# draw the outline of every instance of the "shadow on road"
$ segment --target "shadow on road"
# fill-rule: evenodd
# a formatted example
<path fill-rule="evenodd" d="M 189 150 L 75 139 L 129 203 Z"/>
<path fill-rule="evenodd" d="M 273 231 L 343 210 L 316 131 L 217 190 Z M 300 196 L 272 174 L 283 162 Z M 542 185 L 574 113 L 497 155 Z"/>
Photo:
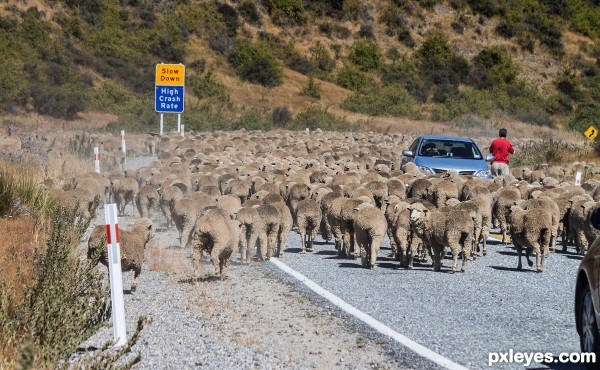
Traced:
<path fill-rule="evenodd" d="M 489 266 L 490 268 L 501 271 L 505 271 L 522 272 L 536 272 L 535 269 L 533 269 L 528 266 L 524 265 L 522 270 L 518 270 L 516 267 L 496 266 Z"/>

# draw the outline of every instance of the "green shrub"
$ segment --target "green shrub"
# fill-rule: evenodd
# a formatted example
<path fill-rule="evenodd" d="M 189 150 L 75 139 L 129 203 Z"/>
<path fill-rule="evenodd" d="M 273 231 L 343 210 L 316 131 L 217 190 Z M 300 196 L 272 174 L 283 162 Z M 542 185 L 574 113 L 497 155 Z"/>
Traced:
<path fill-rule="evenodd" d="M 316 45 L 310 48 L 309 50 L 311 54 L 313 64 L 318 73 L 322 74 L 326 74 L 332 72 L 336 65 L 336 63 L 326 46 L 321 43 L 317 41 Z"/>
<path fill-rule="evenodd" d="M 282 128 L 286 128 L 292 120 L 292 114 L 288 108 L 286 107 L 278 107 L 273 110 L 272 115 L 272 121 L 275 126 Z"/>
<path fill-rule="evenodd" d="M 303 20 L 303 4 L 302 0 L 266 0 L 265 5 L 274 23 L 280 25 L 285 25 L 291 23 L 301 23 Z"/>
<path fill-rule="evenodd" d="M 258 26 L 262 26 L 262 21 L 261 16 L 254 2 L 249 0 L 244 0 L 239 6 L 238 10 L 241 16 L 248 22 L 253 25 Z"/>
<path fill-rule="evenodd" d="M 375 81 L 369 74 L 362 71 L 358 68 L 353 65 L 344 65 L 338 72 L 335 80 L 336 84 L 343 87 L 356 92 L 360 92 L 368 90 L 376 86 Z"/>
<path fill-rule="evenodd" d="M 237 130 L 241 129 L 250 130 L 262 130 L 266 131 L 273 128 L 273 123 L 271 119 L 264 114 L 256 110 L 252 110 L 244 114 L 235 122 L 233 124 L 232 128 Z"/>
<path fill-rule="evenodd" d="M 385 85 L 398 84 L 403 85 L 408 92 L 418 101 L 422 103 L 426 101 L 428 90 L 421 76 L 418 67 L 411 61 L 406 59 L 390 64 L 383 65 L 380 72 L 381 78 Z"/>
<path fill-rule="evenodd" d="M 312 106 L 298 113 L 295 119 L 291 123 L 290 128 L 294 130 L 304 130 L 308 127 L 311 131 L 319 128 L 326 131 L 346 131 L 352 129 L 352 127 L 344 118 L 338 117 L 328 111 Z"/>
<path fill-rule="evenodd" d="M 510 84 L 515 80 L 518 74 L 518 67 L 513 61 L 509 52 L 502 47 L 498 46 L 483 48 L 473 60 L 473 67 L 471 77 L 473 86 L 482 89 L 488 89 L 500 84 Z"/>
<path fill-rule="evenodd" d="M 240 78 L 247 81 L 269 87 L 277 86 L 281 84 L 283 79 L 283 72 L 282 68 L 269 49 L 259 43 L 253 44 L 245 40 L 238 43 L 229 59 Z"/>
<path fill-rule="evenodd" d="M 200 99 L 213 98 L 218 101 L 225 103 L 230 102 L 230 96 L 227 87 L 215 78 L 212 71 L 208 70 L 202 76 L 195 75 L 191 76 L 187 79 L 187 83 L 192 93 Z"/>
<path fill-rule="evenodd" d="M 307 86 L 303 87 L 302 94 L 310 97 L 314 99 L 320 99 L 322 95 L 322 89 L 320 84 L 316 82 L 312 76 L 310 76 L 307 82 Z"/>
<path fill-rule="evenodd" d="M 418 111 L 416 103 L 414 99 L 402 85 L 398 84 L 392 84 L 379 89 L 374 89 L 365 94 L 355 93 L 347 97 L 342 104 L 342 108 L 352 111 L 377 116 L 383 116 L 381 115 L 391 116 L 418 117 Z"/>
<path fill-rule="evenodd" d="M 350 50 L 348 58 L 355 65 L 363 71 L 367 71 L 379 68 L 382 62 L 383 57 L 381 51 L 376 43 L 372 42 L 362 41 L 358 41 L 353 44 Z"/>

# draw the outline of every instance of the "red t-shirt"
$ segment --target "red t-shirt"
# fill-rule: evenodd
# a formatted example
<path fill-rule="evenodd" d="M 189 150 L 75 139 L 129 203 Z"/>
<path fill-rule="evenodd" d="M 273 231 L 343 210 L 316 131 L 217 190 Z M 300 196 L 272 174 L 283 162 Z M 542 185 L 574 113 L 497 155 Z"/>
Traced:
<path fill-rule="evenodd" d="M 489 148 L 489 152 L 495 157 L 492 163 L 499 162 L 509 164 L 509 153 L 514 155 L 514 149 L 511 144 L 510 141 L 503 137 L 497 137 L 491 144 Z"/>

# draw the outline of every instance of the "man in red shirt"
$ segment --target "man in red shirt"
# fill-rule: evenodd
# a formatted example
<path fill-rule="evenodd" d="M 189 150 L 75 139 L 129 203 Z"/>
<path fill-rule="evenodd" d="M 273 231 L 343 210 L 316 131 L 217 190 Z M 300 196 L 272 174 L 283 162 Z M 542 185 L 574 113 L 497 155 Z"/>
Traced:
<path fill-rule="evenodd" d="M 509 174 L 509 154 L 514 154 L 514 149 L 511 144 L 509 140 L 506 139 L 507 131 L 504 127 L 499 130 L 499 137 L 494 140 L 489 147 L 489 151 L 494 157 L 491 168 L 493 176 L 504 176 Z"/>

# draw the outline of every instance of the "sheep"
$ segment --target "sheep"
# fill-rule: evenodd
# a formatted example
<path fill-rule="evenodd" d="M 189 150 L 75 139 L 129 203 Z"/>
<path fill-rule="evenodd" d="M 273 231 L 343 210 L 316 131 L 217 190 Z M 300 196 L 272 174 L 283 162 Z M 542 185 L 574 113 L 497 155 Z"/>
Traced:
<path fill-rule="evenodd" d="M 517 251 L 518 257 L 518 262 L 517 269 L 522 270 L 522 262 L 521 260 L 523 248 L 526 248 L 526 256 L 529 266 L 533 266 L 533 262 L 529 259 L 532 252 L 536 254 L 536 272 L 543 272 L 543 266 L 544 258 L 548 253 L 548 246 L 550 241 L 553 225 L 552 214 L 542 209 L 537 208 L 525 210 L 519 206 L 512 206 L 510 218 L 510 231 L 512 241 Z"/>
<path fill-rule="evenodd" d="M 495 200 L 492 207 L 492 222 L 494 228 L 500 227 L 502 234 L 502 244 L 506 244 L 506 235 L 508 228 L 508 223 L 510 212 L 510 207 L 514 206 L 521 198 L 520 192 L 516 187 L 511 186 L 498 189 L 495 196 Z"/>
<path fill-rule="evenodd" d="M 428 197 L 429 201 L 433 203 L 437 207 L 441 207 L 445 205 L 447 200 L 451 198 L 458 199 L 459 195 L 458 185 L 458 181 L 453 178 L 443 178 L 431 183 L 433 184 L 431 186 L 428 190 Z"/>
<path fill-rule="evenodd" d="M 169 185 L 165 187 L 161 188 L 161 196 L 159 201 L 159 205 L 162 212 L 166 219 L 167 230 L 173 226 L 172 211 L 176 201 L 183 198 L 183 193 L 178 187 Z"/>
<path fill-rule="evenodd" d="M 111 189 L 112 196 L 114 200 L 117 205 L 118 211 L 119 216 L 125 216 L 125 208 L 128 203 L 135 204 L 135 200 L 139 189 L 137 181 L 133 178 L 126 178 L 120 179 L 116 179 L 111 181 Z"/>
<path fill-rule="evenodd" d="M 479 240 L 476 241 L 477 246 L 480 240 L 482 245 L 482 253 L 484 257 L 487 253 L 487 240 L 490 232 L 492 215 L 493 196 L 489 190 L 482 186 L 476 186 L 465 192 L 464 191 L 465 201 L 472 201 L 478 206 L 482 216 L 481 223 L 481 231 Z M 479 251 L 476 248 L 475 252 L 477 256 Z"/>
<path fill-rule="evenodd" d="M 429 189 L 432 185 L 432 183 L 430 180 L 422 178 L 423 179 L 417 179 L 410 184 L 406 195 L 410 198 L 428 199 Z"/>
<path fill-rule="evenodd" d="M 269 204 L 275 207 L 279 211 L 280 217 L 280 225 L 279 230 L 277 236 L 277 246 L 275 252 L 276 257 L 283 258 L 285 248 L 287 239 L 289 234 L 292 229 L 293 221 L 291 213 L 287 205 L 282 201 L 267 202 L 267 196 L 263 201 L 264 204 Z"/>
<path fill-rule="evenodd" d="M 309 186 L 303 183 L 296 183 L 289 188 L 289 194 L 288 201 L 289 207 L 293 217 L 294 226 L 298 226 L 297 217 L 297 206 L 299 202 L 310 197 L 311 190 Z"/>
<path fill-rule="evenodd" d="M 558 233 L 559 225 L 561 216 L 560 211 L 555 201 L 551 198 L 547 196 L 540 196 L 539 198 L 527 200 L 518 205 L 525 210 L 533 210 L 535 209 L 548 211 L 552 217 L 552 226 L 549 244 L 548 248 L 544 247 L 544 250 L 548 250 L 550 247 L 554 253 L 556 250 L 556 240 Z"/>
<path fill-rule="evenodd" d="M 214 268 L 214 277 L 225 278 L 229 260 L 234 250 L 238 247 L 239 239 L 239 223 L 231 219 L 229 214 L 224 210 L 216 208 L 211 208 L 199 217 L 195 224 L 193 234 L 193 264 L 194 270 L 192 282 L 196 281 L 200 268 L 200 262 L 203 252 L 206 252 L 209 256 Z"/>
<path fill-rule="evenodd" d="M 134 271 L 134 277 L 130 289 L 131 292 L 135 292 L 139 282 L 146 245 L 153 236 L 154 232 L 152 221 L 147 218 L 140 218 L 135 221 L 129 230 L 119 229 L 120 241 L 121 272 Z M 97 225 L 93 229 L 88 240 L 87 256 L 94 264 L 101 263 L 108 267 L 108 250 L 106 247 L 106 225 Z"/>
<path fill-rule="evenodd" d="M 236 219 L 240 224 L 240 237 L 239 241 L 240 253 L 240 260 L 241 264 L 247 264 L 250 257 L 250 253 L 254 248 L 260 233 L 264 229 L 263 220 L 258 211 L 259 205 L 255 207 L 244 207 L 239 210 L 236 215 Z"/>
<path fill-rule="evenodd" d="M 473 212 L 468 212 L 450 207 L 444 207 L 444 209 L 429 210 L 424 206 L 418 203 L 414 203 L 411 207 L 411 224 L 414 232 L 418 234 L 423 240 L 432 249 L 433 271 L 440 271 L 444 250 L 447 245 L 450 249 L 453 257 L 452 273 L 456 273 L 459 253 L 463 258 L 461 272 L 465 271 L 473 237 L 474 224 L 476 217 Z"/>
<path fill-rule="evenodd" d="M 576 250 L 579 254 L 585 254 L 586 248 L 588 246 L 585 228 L 585 224 L 587 220 L 589 211 L 596 206 L 596 202 L 592 200 L 587 200 L 587 198 L 583 198 L 577 200 L 572 203 L 571 210 L 568 217 L 570 232 L 575 242 Z"/>
<path fill-rule="evenodd" d="M 236 213 L 237 213 L 242 206 L 241 202 L 239 197 L 234 195 L 222 195 L 216 199 L 216 206 L 228 212 L 228 213 L 232 219 Z"/>
<path fill-rule="evenodd" d="M 396 258 L 400 260 L 400 266 L 409 269 L 413 269 L 413 260 L 417 253 L 417 248 L 420 246 L 417 240 L 412 241 L 410 218 L 410 204 L 406 202 L 402 201 L 394 204 L 394 216 L 391 221 L 391 226 L 389 222 L 388 224 L 391 231 L 390 244 L 393 239 L 397 247 Z"/>
<path fill-rule="evenodd" d="M 281 207 L 278 207 L 273 204 L 264 204 L 257 207 L 257 212 L 260 218 L 261 222 L 258 226 L 258 239 L 260 248 L 257 252 L 262 260 L 269 260 L 274 255 L 277 248 L 277 244 L 280 233 L 282 220 L 281 212 L 280 211 Z M 276 204 L 284 204 L 279 202 Z M 283 205 L 283 206 L 287 208 L 287 206 Z"/>
<path fill-rule="evenodd" d="M 387 227 L 387 222 L 383 213 L 379 208 L 367 203 L 363 203 L 353 208 L 354 216 L 354 229 L 356 242 L 360 252 L 362 266 L 372 269 L 375 267 L 378 252 L 385 238 Z"/>
<path fill-rule="evenodd" d="M 151 210 L 155 209 L 159 205 L 160 196 L 157 190 L 156 186 L 150 185 L 144 185 L 140 187 L 135 199 L 136 207 L 139 213 L 141 218 L 149 218 Z"/>
<path fill-rule="evenodd" d="M 369 189 L 372 193 L 372 196 L 375 201 L 377 207 L 383 211 L 384 211 L 384 201 L 388 195 L 388 188 L 387 183 L 380 181 L 373 181 L 366 184 L 365 188 Z"/>
<path fill-rule="evenodd" d="M 317 235 L 317 231 L 321 223 L 322 216 L 320 207 L 317 201 L 309 198 L 300 201 L 297 206 L 297 216 L 298 228 L 301 239 L 302 247 L 301 253 L 306 253 L 306 250 L 312 251 L 313 242 Z"/>

